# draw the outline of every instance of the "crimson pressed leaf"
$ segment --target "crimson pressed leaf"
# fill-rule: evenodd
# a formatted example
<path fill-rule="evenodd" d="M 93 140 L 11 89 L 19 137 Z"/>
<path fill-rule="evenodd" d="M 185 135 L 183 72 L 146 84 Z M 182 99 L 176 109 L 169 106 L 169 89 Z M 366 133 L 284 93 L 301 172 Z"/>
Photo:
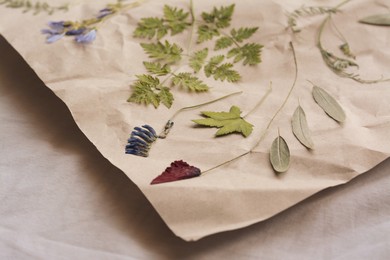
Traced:
<path fill-rule="evenodd" d="M 154 184 L 158 184 L 167 182 L 171 182 L 180 180 L 187 179 L 200 176 L 201 172 L 199 168 L 192 166 L 185 162 L 181 160 L 177 161 L 175 161 L 171 163 L 170 167 L 167 167 L 163 173 L 155 178 L 151 183 L 152 185 Z"/>

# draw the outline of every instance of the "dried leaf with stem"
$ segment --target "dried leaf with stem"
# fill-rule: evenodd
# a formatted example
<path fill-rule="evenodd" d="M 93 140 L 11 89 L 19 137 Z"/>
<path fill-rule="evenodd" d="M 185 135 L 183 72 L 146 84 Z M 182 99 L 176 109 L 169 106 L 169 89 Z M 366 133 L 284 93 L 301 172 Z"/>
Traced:
<path fill-rule="evenodd" d="M 280 132 L 278 130 L 278 137 L 274 139 L 274 140 L 271 146 L 270 153 L 270 161 L 273 168 L 277 173 L 282 173 L 287 171 L 289 167 L 290 163 L 290 151 L 287 143 L 284 138 L 280 136 Z"/>
<path fill-rule="evenodd" d="M 303 145 L 309 149 L 313 149 L 314 148 L 314 144 L 312 140 L 306 117 L 306 115 L 301 105 L 298 105 L 292 117 L 292 130 L 295 136 Z"/>
<path fill-rule="evenodd" d="M 345 112 L 338 102 L 327 92 L 323 89 L 317 86 L 312 83 L 313 87 L 312 94 L 314 99 L 317 103 L 326 113 L 328 115 L 335 120 L 341 123 L 345 122 L 346 118 Z"/>

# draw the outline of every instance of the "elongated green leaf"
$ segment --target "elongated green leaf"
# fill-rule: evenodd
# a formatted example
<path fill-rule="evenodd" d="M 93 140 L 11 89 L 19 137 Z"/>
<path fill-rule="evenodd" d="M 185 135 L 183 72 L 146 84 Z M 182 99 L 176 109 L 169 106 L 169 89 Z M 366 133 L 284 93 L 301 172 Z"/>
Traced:
<path fill-rule="evenodd" d="M 310 149 L 314 149 L 314 144 L 311 138 L 310 130 L 309 130 L 307 121 L 305 113 L 301 106 L 298 106 L 293 115 L 292 120 L 292 129 L 294 134 L 299 141 L 305 146 Z"/>
<path fill-rule="evenodd" d="M 358 21 L 361 23 L 363 23 L 372 25 L 389 26 L 390 26 L 390 13 L 386 14 L 382 14 L 369 16 Z"/>
<path fill-rule="evenodd" d="M 330 117 L 339 122 L 344 122 L 346 118 L 345 112 L 344 111 L 337 101 L 328 93 L 323 89 L 319 87 L 315 86 L 313 86 L 312 94 L 314 99 L 318 104 Z"/>
<path fill-rule="evenodd" d="M 290 161 L 290 152 L 287 144 L 285 140 L 279 135 L 273 142 L 271 147 L 270 156 L 270 161 L 274 170 L 279 173 L 281 173 L 287 171 L 289 167 Z"/>

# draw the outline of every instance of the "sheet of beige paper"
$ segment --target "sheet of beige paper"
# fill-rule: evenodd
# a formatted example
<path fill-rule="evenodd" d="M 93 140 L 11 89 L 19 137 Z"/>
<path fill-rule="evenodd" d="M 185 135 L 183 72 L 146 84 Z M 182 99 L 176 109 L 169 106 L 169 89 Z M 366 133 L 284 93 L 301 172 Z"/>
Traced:
<path fill-rule="evenodd" d="M 387 136 L 390 129 L 390 83 L 363 85 L 336 75 L 325 66 L 315 44 L 316 33 L 322 18 L 303 19 L 301 33 L 294 37 L 286 29 L 286 12 L 302 5 L 303 0 L 288 4 L 283 1 L 248 1 L 236 3 L 232 26 L 260 26 L 253 40 L 264 45 L 261 65 L 254 67 L 238 67 L 244 79 L 238 84 L 216 82 L 211 79 L 203 78 L 213 89 L 207 94 L 192 94 L 174 88 L 175 101 L 172 109 L 147 107 L 125 102 L 131 92 L 129 85 L 134 81 L 135 75 L 145 72 L 141 62 L 147 59 L 139 45 L 141 41 L 131 37 L 138 20 L 143 17 L 160 15 L 164 3 L 188 9 L 188 1 L 163 1 L 148 1 L 139 7 L 112 18 L 100 26 L 96 42 L 85 46 L 78 45 L 67 37 L 49 46 L 40 32 L 50 20 L 79 20 L 93 16 L 104 6 L 104 2 L 97 4 L 89 1 L 71 6 L 69 13 L 57 13 L 51 16 L 43 14 L 35 16 L 0 6 L 0 32 L 12 44 L 48 87 L 66 103 L 79 127 L 103 155 L 124 172 L 144 193 L 174 233 L 186 240 L 196 240 L 214 233 L 243 227 L 268 218 L 327 187 L 341 184 L 370 169 L 390 155 L 390 141 Z M 245 112 L 250 110 L 265 93 L 271 80 L 274 89 L 263 105 L 246 119 L 256 126 L 251 136 L 245 139 L 238 134 L 214 139 L 215 129 L 196 128 L 190 119 L 199 118 L 199 110 L 185 112 L 179 115 L 168 138 L 155 142 L 148 159 L 124 154 L 124 146 L 133 127 L 148 124 L 160 131 L 171 114 L 181 107 L 204 102 L 241 89 L 244 93 L 200 109 L 220 111 L 228 110 L 232 104 L 238 106 Z M 363 78 L 389 77 L 390 53 L 388 46 L 390 35 L 388 28 L 358 24 L 356 19 L 372 14 L 385 12 L 384 7 L 372 1 L 359 0 L 346 5 L 343 12 L 333 17 L 335 22 L 348 40 L 360 66 L 359 72 Z M 195 179 L 150 186 L 150 181 L 164 170 L 172 161 L 182 159 L 204 171 L 249 150 L 258 139 L 268 122 L 285 98 L 293 81 L 294 69 L 290 41 L 294 42 L 298 63 L 299 73 L 296 87 L 285 107 L 275 120 L 264 139 L 252 154 Z M 326 116 L 311 97 L 311 84 L 306 81 L 311 80 L 328 91 L 341 103 L 347 114 L 347 121 L 341 125 Z M 289 144 L 292 157 L 291 167 L 287 173 L 276 177 L 269 163 L 269 148 L 279 129 Z M 314 151 L 308 151 L 293 137 L 290 124 L 292 115 L 299 102 L 305 110 L 315 145 Z M 196 15 L 215 6 L 230 4 L 234 1 L 194 1 Z M 335 29 L 326 29 L 325 45 L 336 53 L 341 40 L 335 36 Z M 184 34 L 174 40 L 185 47 L 190 35 Z M 312 5 L 336 5 L 335 1 L 317 2 Z M 189 71 L 188 67 L 183 66 L 180 71 Z M 202 47 L 193 44 L 195 50 Z"/>

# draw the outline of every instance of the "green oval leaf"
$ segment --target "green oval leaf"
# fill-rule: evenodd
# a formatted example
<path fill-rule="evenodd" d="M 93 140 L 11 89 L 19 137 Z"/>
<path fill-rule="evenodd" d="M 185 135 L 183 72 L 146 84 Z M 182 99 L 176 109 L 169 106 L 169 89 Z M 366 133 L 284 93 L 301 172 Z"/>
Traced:
<path fill-rule="evenodd" d="M 374 15 L 366 17 L 358 21 L 361 23 L 369 24 L 372 25 L 389 26 L 390 26 L 390 14 L 381 14 L 377 15 Z"/>
<path fill-rule="evenodd" d="M 299 141 L 306 147 L 310 149 L 314 149 L 314 144 L 311 138 L 311 136 L 308 125 L 305 113 L 301 106 L 298 106 L 293 115 L 292 120 L 292 129 L 294 134 Z"/>
<path fill-rule="evenodd" d="M 314 99 L 318 104 L 330 117 L 339 122 L 344 122 L 346 118 L 345 112 L 344 111 L 337 101 L 328 93 L 323 89 L 319 87 L 315 86 L 313 86 L 312 94 Z"/>
<path fill-rule="evenodd" d="M 281 173 L 287 171 L 289 167 L 290 161 L 290 152 L 287 144 L 285 140 L 279 135 L 273 142 L 271 146 L 270 157 L 270 159 L 273 169 L 277 172 Z"/>

